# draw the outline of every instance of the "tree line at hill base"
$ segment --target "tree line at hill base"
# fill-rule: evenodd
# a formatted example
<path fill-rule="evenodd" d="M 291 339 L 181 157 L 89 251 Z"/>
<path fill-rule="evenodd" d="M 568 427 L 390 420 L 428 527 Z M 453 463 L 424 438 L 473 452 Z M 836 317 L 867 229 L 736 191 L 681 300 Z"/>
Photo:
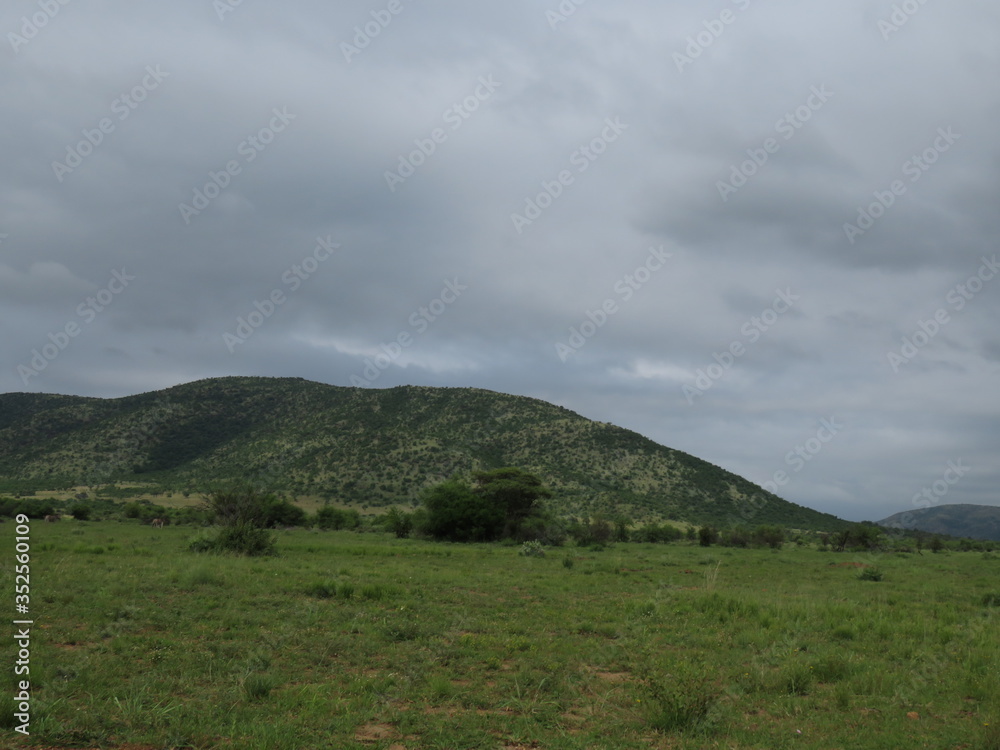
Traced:
<path fill-rule="evenodd" d="M 471 483 L 457 476 L 422 492 L 420 507 L 408 513 L 394 508 L 379 516 L 364 517 L 356 510 L 325 506 L 312 515 L 288 500 L 260 490 L 248 483 L 240 483 L 212 491 L 200 506 L 168 509 L 143 500 L 122 504 L 107 500 L 90 500 L 85 493 L 65 502 L 0 497 L 0 517 L 22 514 L 37 520 L 63 511 L 79 521 L 118 519 L 149 523 L 155 518 L 170 523 L 220 528 L 200 532 L 189 546 L 197 552 L 228 551 L 254 555 L 275 553 L 275 540 L 268 530 L 311 526 L 323 530 L 389 531 L 399 538 L 413 537 L 452 542 L 536 542 L 557 547 L 571 541 L 580 547 L 618 542 L 667 543 L 686 540 L 705 546 L 781 548 L 785 543 L 819 543 L 820 549 L 917 552 L 947 549 L 992 551 L 993 543 L 965 539 L 959 540 L 912 530 L 886 529 L 865 521 L 838 532 L 793 532 L 778 525 L 736 525 L 721 530 L 710 526 L 680 528 L 669 523 L 647 524 L 634 528 L 629 519 L 621 517 L 560 518 L 548 511 L 541 502 L 552 495 L 537 476 L 514 467 L 474 473 Z"/>

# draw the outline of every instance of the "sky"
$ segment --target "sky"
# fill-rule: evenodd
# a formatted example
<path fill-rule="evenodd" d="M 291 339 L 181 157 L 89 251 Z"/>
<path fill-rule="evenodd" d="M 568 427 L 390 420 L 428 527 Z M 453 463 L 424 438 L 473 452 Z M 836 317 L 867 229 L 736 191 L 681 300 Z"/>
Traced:
<path fill-rule="evenodd" d="M 835 2 L 520 0 L 503 2 L 179 0 L 152 4 L 89 0 L 7 0 L 0 10 L 0 390 L 117 397 L 225 375 L 294 376 L 345 387 L 468 386 L 539 398 L 629 429 L 738 473 L 791 501 L 853 520 L 878 520 L 893 513 L 951 503 L 1000 504 L 1000 331 L 1000 7 L 990 0 L 839 0 Z"/>

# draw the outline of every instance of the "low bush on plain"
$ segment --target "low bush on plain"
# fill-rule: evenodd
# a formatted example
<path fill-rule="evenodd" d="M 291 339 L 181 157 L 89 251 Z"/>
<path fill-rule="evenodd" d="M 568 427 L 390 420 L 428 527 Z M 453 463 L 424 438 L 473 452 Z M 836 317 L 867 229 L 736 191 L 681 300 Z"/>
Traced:
<path fill-rule="evenodd" d="M 211 553 L 231 553 L 247 556 L 268 556 L 277 554 L 274 537 L 268 530 L 244 524 L 234 526 L 227 526 L 215 533 L 208 531 L 199 533 L 189 544 L 189 549 L 194 552 Z"/>
<path fill-rule="evenodd" d="M 860 581 L 871 581 L 875 582 L 882 581 L 884 577 L 884 573 L 878 567 L 868 567 L 861 570 L 857 577 Z"/>
<path fill-rule="evenodd" d="M 545 557 L 545 551 L 543 545 L 537 541 L 527 541 L 520 547 L 519 556 L 543 558 Z"/>
<path fill-rule="evenodd" d="M 671 667 L 669 671 L 657 670 L 646 673 L 643 678 L 645 698 L 645 709 L 648 723 L 654 730 L 665 733 L 694 731 L 707 728 L 710 714 L 718 702 L 719 691 L 704 673 L 688 665 L 678 664 Z"/>

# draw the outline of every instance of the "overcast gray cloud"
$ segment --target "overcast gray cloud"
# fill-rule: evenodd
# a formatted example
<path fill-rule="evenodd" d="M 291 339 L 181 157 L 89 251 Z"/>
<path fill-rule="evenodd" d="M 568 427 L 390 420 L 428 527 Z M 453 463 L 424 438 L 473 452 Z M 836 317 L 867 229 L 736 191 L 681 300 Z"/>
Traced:
<path fill-rule="evenodd" d="M 92 0 L 10 0 L 0 11 L 3 168 L 0 172 L 0 329 L 3 335 L 2 390 L 117 396 L 228 374 L 299 376 L 332 384 L 476 386 L 547 399 L 707 459 L 806 505 L 859 521 L 938 502 L 998 503 L 1000 248 L 1000 9 L 986 0 L 812 3 L 719 0 L 709 3 L 577 0 L 491 4 L 396 1 L 353 3 L 182 0 L 154 5 Z"/>

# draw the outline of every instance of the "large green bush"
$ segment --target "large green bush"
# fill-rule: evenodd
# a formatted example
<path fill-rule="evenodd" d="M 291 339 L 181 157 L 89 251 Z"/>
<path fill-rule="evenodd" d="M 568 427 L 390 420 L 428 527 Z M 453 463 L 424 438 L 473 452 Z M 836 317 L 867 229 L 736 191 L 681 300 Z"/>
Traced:
<path fill-rule="evenodd" d="M 90 506 L 84 503 L 76 503 L 71 507 L 70 512 L 74 519 L 81 521 L 86 521 L 90 519 L 92 510 Z"/>
<path fill-rule="evenodd" d="M 475 492 L 463 482 L 457 479 L 452 479 L 427 490 L 422 498 L 428 513 L 426 528 L 427 534 L 436 539 L 458 542 L 473 542 L 492 541 L 498 539 L 503 531 L 505 518 L 504 509 L 498 504 Z"/>
<path fill-rule="evenodd" d="M 249 556 L 267 556 L 276 554 L 276 547 L 273 535 L 266 529 L 245 524 L 238 524 L 233 526 L 227 526 L 215 533 L 206 531 L 200 533 L 190 542 L 189 549 L 195 552 L 222 553 L 231 553 Z"/>
<path fill-rule="evenodd" d="M 318 528 L 326 530 L 354 529 L 360 526 L 361 522 L 360 515 L 357 510 L 349 510 L 341 509 L 330 506 L 327 506 L 320 509 L 315 516 L 315 524 Z"/>
<path fill-rule="evenodd" d="M 222 528 L 216 533 L 207 532 L 200 534 L 191 542 L 190 549 L 197 552 L 230 552 L 243 555 L 254 556 L 275 554 L 275 540 L 268 530 L 281 521 L 297 518 L 298 514 L 292 514 L 289 508 L 299 511 L 303 521 L 306 515 L 300 509 L 286 502 L 277 500 L 273 495 L 263 493 L 248 485 L 239 485 L 212 493 L 206 502 L 206 511 Z"/>

